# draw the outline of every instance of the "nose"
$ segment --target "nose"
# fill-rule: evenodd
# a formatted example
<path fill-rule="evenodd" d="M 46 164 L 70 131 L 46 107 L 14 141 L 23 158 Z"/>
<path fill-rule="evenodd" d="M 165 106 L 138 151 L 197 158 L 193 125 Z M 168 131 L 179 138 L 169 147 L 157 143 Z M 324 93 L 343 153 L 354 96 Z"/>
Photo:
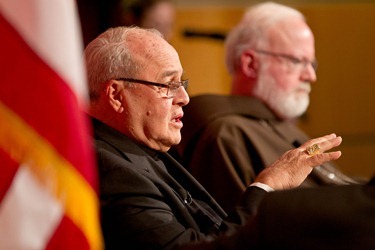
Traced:
<path fill-rule="evenodd" d="M 301 80 L 308 82 L 315 82 L 317 79 L 316 71 L 314 67 L 311 63 L 308 63 L 304 65 L 303 70 L 301 76 L 302 79 Z"/>
<path fill-rule="evenodd" d="M 185 88 L 181 86 L 182 87 L 179 87 L 174 97 L 173 98 L 173 102 L 174 104 L 178 104 L 180 106 L 184 106 L 188 104 L 190 100 L 189 96 L 186 89 Z"/>

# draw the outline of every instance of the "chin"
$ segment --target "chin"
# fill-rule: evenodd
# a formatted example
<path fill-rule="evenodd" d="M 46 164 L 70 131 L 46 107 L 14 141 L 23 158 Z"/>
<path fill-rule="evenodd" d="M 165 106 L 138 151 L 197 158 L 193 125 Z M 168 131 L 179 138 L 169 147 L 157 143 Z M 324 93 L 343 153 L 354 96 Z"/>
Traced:
<path fill-rule="evenodd" d="M 174 140 L 173 141 L 173 145 L 178 145 L 181 141 L 181 136 L 180 136 Z"/>
<path fill-rule="evenodd" d="M 179 144 L 181 140 L 181 135 L 179 132 L 178 135 L 172 134 L 173 135 L 169 136 L 167 142 L 168 140 L 168 144 L 170 144 L 172 146 Z"/>
<path fill-rule="evenodd" d="M 306 106 L 296 106 L 295 104 L 291 106 L 278 106 L 278 108 L 274 110 L 278 115 L 279 118 L 286 119 L 292 119 L 297 118 L 304 114 L 306 112 L 307 108 Z"/>

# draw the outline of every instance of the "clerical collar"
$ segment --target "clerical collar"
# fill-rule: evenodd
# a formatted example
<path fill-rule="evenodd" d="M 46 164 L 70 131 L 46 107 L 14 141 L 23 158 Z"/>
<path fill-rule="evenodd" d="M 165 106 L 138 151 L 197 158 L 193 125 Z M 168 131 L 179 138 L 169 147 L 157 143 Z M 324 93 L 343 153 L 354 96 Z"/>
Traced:
<path fill-rule="evenodd" d="M 156 160 L 160 159 L 158 158 L 160 153 L 160 152 L 155 150 L 143 145 L 139 144 L 138 144 L 143 150 L 155 160 Z"/>

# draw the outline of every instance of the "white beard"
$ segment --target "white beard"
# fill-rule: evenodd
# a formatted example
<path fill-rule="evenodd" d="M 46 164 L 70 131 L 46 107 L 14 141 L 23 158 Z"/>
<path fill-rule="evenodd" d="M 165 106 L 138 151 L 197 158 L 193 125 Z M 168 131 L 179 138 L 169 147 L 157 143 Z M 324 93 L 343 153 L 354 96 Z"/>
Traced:
<path fill-rule="evenodd" d="M 269 107 L 276 115 L 279 119 L 291 119 L 296 118 L 302 115 L 307 110 L 310 101 L 309 94 L 311 90 L 311 84 L 306 82 L 301 82 L 296 89 L 290 92 L 286 92 L 285 90 L 279 88 L 274 78 L 267 73 L 259 75 L 265 75 L 259 79 L 257 84 L 253 92 L 255 96 L 265 102 Z"/>

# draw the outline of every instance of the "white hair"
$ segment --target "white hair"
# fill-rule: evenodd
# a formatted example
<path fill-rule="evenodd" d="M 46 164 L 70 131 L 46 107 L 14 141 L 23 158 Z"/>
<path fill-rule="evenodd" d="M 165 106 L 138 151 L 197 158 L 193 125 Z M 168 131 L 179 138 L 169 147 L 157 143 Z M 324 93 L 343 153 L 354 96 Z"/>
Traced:
<path fill-rule="evenodd" d="M 135 76 L 139 70 L 138 64 L 133 57 L 133 51 L 129 50 L 129 43 L 126 38 L 128 35 L 143 28 L 141 28 L 134 26 L 130 27 L 120 27 L 110 28 L 101 34 L 86 46 L 84 53 L 86 64 L 90 96 L 91 102 L 97 99 L 102 88 L 102 84 L 109 80 L 124 77 L 131 78 Z M 154 29 L 142 29 L 155 34 L 161 37 L 163 37 L 161 33 Z"/>
<path fill-rule="evenodd" d="M 260 44 L 264 45 L 269 43 L 268 31 L 274 24 L 279 22 L 288 18 L 300 18 L 305 21 L 305 18 L 302 13 L 295 9 L 287 6 L 272 2 L 267 2 L 255 5 L 246 10 L 239 24 L 236 25 L 228 35 L 225 42 L 226 53 L 225 60 L 228 72 L 232 75 L 240 64 L 240 58 L 243 51 L 250 48 L 256 49 Z"/>

